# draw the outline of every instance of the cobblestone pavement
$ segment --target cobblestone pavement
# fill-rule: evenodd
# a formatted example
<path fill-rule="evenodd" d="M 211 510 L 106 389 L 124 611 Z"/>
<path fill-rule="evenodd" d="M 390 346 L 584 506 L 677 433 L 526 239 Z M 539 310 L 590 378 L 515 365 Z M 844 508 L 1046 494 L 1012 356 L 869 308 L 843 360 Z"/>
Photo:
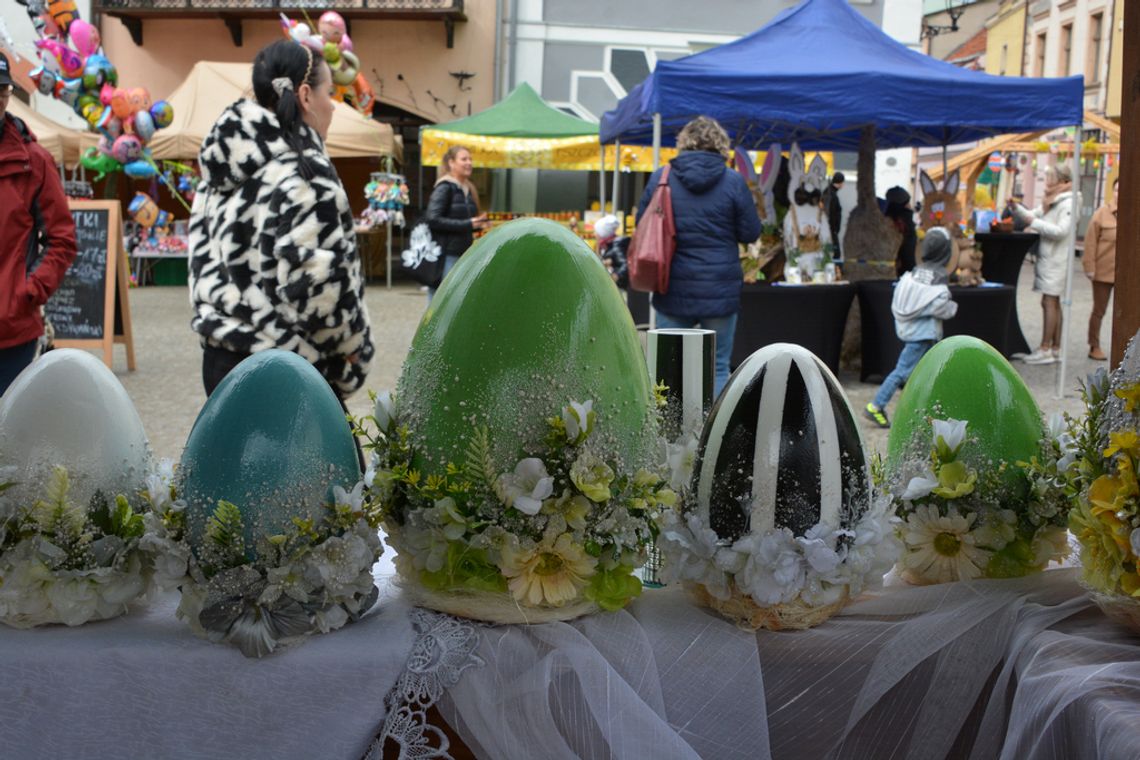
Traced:
<path fill-rule="evenodd" d="M 116 347 L 114 370 L 138 408 L 153 448 L 159 456 L 177 458 L 205 399 L 201 381 L 201 352 L 196 336 L 189 330 L 190 310 L 186 287 L 145 287 L 129 292 L 138 370 L 127 373 L 124 349 Z M 423 293 L 414 285 L 398 284 L 389 290 L 382 285 L 369 285 L 366 297 L 372 321 L 377 353 L 366 387 L 377 390 L 395 387 L 402 364 L 426 303 Z M 1047 415 L 1055 411 L 1077 412 L 1082 408 L 1076 390 L 1078 380 L 1101 364 L 1087 359 L 1086 333 L 1091 304 L 1091 289 L 1077 261 L 1074 274 L 1073 321 L 1069 337 L 1069 363 L 1065 397 L 1054 398 L 1058 365 L 1034 366 L 1013 362 Z M 1031 348 L 1039 344 L 1042 315 L 1039 296 L 1032 292 L 1032 267 L 1028 262 L 1020 277 L 1018 308 L 1022 326 Z M 859 382 L 857 372 L 843 372 L 839 377 L 857 413 L 873 396 L 878 386 Z M 887 433 L 871 426 L 860 414 L 858 419 L 870 447 L 885 453 Z M 356 415 L 370 412 L 367 395 L 362 391 L 349 400 L 349 409 Z M 1102 345 L 1109 346 L 1109 316 L 1102 337 Z"/>

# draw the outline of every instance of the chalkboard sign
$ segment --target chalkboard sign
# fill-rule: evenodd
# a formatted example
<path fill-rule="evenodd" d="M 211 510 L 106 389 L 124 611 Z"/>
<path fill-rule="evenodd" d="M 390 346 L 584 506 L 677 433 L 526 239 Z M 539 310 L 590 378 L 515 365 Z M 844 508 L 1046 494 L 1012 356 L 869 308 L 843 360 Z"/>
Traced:
<path fill-rule="evenodd" d="M 73 208 L 72 213 L 76 228 L 77 257 L 67 272 L 61 285 L 45 305 L 45 314 L 54 328 L 57 341 L 80 340 L 102 340 L 104 336 L 109 244 L 111 240 L 110 210 Z"/>
<path fill-rule="evenodd" d="M 51 322 L 55 335 L 54 346 L 102 349 L 106 365 L 111 368 L 114 343 L 124 343 L 127 349 L 128 369 L 135 370 L 135 364 L 122 241 L 121 208 L 118 201 L 86 201 L 74 200 L 69 203 L 76 227 L 77 255 L 60 286 L 45 305 L 45 317 Z"/>

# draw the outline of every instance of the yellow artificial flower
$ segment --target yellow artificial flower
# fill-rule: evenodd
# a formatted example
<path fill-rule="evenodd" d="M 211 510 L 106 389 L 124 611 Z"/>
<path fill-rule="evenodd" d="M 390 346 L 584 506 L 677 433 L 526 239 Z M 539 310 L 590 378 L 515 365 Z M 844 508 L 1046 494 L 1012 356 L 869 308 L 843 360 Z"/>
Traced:
<path fill-rule="evenodd" d="M 504 550 L 501 566 L 503 573 L 508 579 L 509 590 L 516 601 L 531 606 L 548 605 L 558 607 L 577 600 L 595 572 L 596 559 L 588 555 L 581 546 L 574 544 L 570 534 L 564 533 L 552 542 L 547 539 L 530 551 Z"/>
<path fill-rule="evenodd" d="M 1085 580 L 1093 587 L 1109 593 L 1115 593 L 1125 555 L 1115 538 L 1110 527 L 1092 514 L 1092 506 L 1087 499 L 1080 498 L 1070 514 L 1070 528 L 1080 543 L 1081 548 L 1080 559 Z"/>
<path fill-rule="evenodd" d="M 1128 430 L 1110 433 L 1110 445 L 1104 450 L 1103 454 L 1106 458 L 1111 457 L 1119 452 L 1125 452 L 1134 458 L 1140 455 L 1140 437 L 1135 431 Z"/>
<path fill-rule="evenodd" d="M 1114 391 L 1114 395 L 1125 401 L 1125 410 L 1128 412 L 1134 412 L 1140 403 L 1140 383 L 1133 383 Z"/>
<path fill-rule="evenodd" d="M 968 469 L 964 463 L 959 461 L 943 463 L 938 471 L 939 486 L 932 489 L 934 494 L 948 500 L 964 497 L 974 491 L 974 485 L 977 479 L 977 474 L 972 470 Z"/>
<path fill-rule="evenodd" d="M 1097 478 L 1089 488 L 1090 513 L 1102 524 L 1126 556 L 1130 550 L 1129 538 L 1130 526 L 1121 521 L 1117 514 L 1123 505 L 1123 499 L 1120 493 L 1124 487 L 1120 478 L 1106 475 Z"/>
<path fill-rule="evenodd" d="M 1130 596 L 1140 596 L 1140 575 L 1134 572 L 1124 572 L 1120 578 L 1120 584 L 1123 591 Z"/>

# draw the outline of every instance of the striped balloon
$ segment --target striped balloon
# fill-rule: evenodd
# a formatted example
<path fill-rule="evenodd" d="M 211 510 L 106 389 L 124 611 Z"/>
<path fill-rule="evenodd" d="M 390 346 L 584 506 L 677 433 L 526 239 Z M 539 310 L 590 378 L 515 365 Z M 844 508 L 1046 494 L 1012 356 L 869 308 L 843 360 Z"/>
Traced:
<path fill-rule="evenodd" d="M 836 378 L 816 356 L 800 346 L 780 343 L 767 346 L 752 354 L 733 374 L 705 424 L 698 452 L 693 490 L 701 523 L 710 526 L 720 538 L 734 541 L 747 533 L 761 536 L 776 528 L 786 527 L 799 537 L 819 522 L 835 528 L 852 528 L 870 505 L 869 471 L 859 430 L 847 400 Z"/>

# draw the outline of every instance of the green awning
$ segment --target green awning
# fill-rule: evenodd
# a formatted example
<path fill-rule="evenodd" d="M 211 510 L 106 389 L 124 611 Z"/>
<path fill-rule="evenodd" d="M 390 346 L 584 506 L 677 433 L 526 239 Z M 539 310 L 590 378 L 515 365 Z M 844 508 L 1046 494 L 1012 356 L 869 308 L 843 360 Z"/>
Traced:
<path fill-rule="evenodd" d="M 492 137 L 533 138 L 561 138 L 592 135 L 598 135 L 598 124 L 575 117 L 548 105 L 528 84 L 523 83 L 499 103 L 471 116 L 447 123 L 424 127 L 434 130 Z"/>

